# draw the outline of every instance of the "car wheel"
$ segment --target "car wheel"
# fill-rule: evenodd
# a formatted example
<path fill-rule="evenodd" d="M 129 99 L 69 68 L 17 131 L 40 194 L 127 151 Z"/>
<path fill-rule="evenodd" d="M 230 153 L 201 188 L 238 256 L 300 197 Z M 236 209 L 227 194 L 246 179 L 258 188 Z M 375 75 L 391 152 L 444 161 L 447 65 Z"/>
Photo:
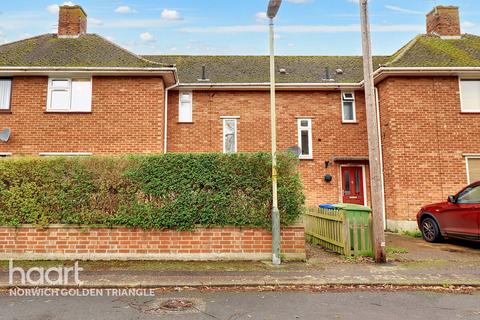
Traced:
<path fill-rule="evenodd" d="M 439 227 L 434 219 L 430 218 L 426 217 L 428 218 L 423 219 L 421 225 L 421 230 L 424 240 L 431 243 L 439 242 L 442 238 Z"/>

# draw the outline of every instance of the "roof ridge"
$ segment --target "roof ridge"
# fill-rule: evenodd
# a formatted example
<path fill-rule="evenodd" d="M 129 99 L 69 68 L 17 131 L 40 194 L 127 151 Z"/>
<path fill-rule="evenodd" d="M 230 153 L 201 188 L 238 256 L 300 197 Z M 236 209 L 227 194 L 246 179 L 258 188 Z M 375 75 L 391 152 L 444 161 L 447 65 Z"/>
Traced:
<path fill-rule="evenodd" d="M 146 54 L 140 56 L 143 57 L 189 57 L 193 58 L 200 57 L 204 58 L 215 57 L 227 57 L 232 58 L 230 57 L 241 58 L 268 58 L 268 55 L 205 55 L 183 54 L 178 54 L 174 55 L 168 54 Z M 276 58 L 362 58 L 362 55 L 276 55 Z M 390 57 L 393 55 L 376 55 L 373 57 Z"/>
<path fill-rule="evenodd" d="M 139 55 L 127 49 L 104 37 L 96 33 L 90 33 L 90 34 L 98 37 L 112 45 L 121 50 L 127 53 L 144 62 L 149 63 L 156 65 L 163 66 L 170 66 L 170 64 L 167 64 L 153 61 L 146 59 Z"/>
<path fill-rule="evenodd" d="M 411 40 L 403 47 L 396 52 L 390 57 L 395 57 L 391 60 L 386 62 L 384 66 L 389 66 L 397 62 L 406 55 L 407 52 L 417 43 L 420 38 L 424 36 L 424 34 L 420 34 L 415 37 L 415 38 Z"/>
<path fill-rule="evenodd" d="M 469 33 L 465 33 L 462 35 L 462 39 L 464 36 L 479 38 L 480 38 L 480 35 L 473 34 Z"/>

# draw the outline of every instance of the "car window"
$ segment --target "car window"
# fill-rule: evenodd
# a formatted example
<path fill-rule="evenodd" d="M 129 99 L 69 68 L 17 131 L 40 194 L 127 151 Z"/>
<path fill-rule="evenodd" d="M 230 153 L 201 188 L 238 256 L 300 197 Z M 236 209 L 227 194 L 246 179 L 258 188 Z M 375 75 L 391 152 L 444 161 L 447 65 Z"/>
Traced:
<path fill-rule="evenodd" d="M 458 199 L 458 203 L 464 204 L 479 203 L 480 203 L 480 186 L 475 186 L 477 187 L 471 187 L 467 188 L 459 194 Z"/>

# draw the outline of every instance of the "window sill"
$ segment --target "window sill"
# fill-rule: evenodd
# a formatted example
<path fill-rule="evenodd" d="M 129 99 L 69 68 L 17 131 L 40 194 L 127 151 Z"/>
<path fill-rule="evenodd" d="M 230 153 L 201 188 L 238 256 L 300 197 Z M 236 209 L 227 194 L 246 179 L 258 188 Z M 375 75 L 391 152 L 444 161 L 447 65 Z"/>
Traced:
<path fill-rule="evenodd" d="M 12 114 L 12 111 L 10 110 L 0 110 L 0 114 Z"/>
<path fill-rule="evenodd" d="M 359 124 L 359 122 L 357 121 L 342 121 L 342 124 Z"/>
<path fill-rule="evenodd" d="M 462 111 L 459 113 L 464 114 L 480 114 L 480 110 L 476 110 L 472 111 Z"/>
<path fill-rule="evenodd" d="M 194 124 L 194 122 L 177 122 L 177 124 Z"/>
<path fill-rule="evenodd" d="M 42 157 L 86 157 L 93 156 L 93 153 L 89 152 L 40 152 L 38 155 Z"/>
<path fill-rule="evenodd" d="M 310 161 L 314 160 L 313 157 L 299 157 L 299 160 L 304 161 L 302 160 Z"/>
<path fill-rule="evenodd" d="M 91 114 L 94 112 L 90 111 L 44 111 L 45 114 Z"/>

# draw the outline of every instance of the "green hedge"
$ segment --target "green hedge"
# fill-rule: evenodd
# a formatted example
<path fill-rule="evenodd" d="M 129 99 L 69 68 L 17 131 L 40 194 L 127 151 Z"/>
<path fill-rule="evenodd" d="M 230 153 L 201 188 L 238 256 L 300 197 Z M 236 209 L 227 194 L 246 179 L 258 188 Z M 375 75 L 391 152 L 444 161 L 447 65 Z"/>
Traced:
<path fill-rule="evenodd" d="M 77 158 L 13 158 L 0 161 L 0 225 L 36 224 L 40 225 L 57 224 L 110 225 L 159 229 L 172 228 L 183 230 L 193 229 L 196 225 L 207 226 L 220 226 L 227 225 L 268 227 L 270 223 L 271 193 L 270 155 L 263 153 L 253 154 L 171 154 L 155 156 L 101 157 Z M 304 197 L 295 159 L 287 155 L 279 155 L 279 204 L 283 225 L 293 224 L 301 214 Z"/>

